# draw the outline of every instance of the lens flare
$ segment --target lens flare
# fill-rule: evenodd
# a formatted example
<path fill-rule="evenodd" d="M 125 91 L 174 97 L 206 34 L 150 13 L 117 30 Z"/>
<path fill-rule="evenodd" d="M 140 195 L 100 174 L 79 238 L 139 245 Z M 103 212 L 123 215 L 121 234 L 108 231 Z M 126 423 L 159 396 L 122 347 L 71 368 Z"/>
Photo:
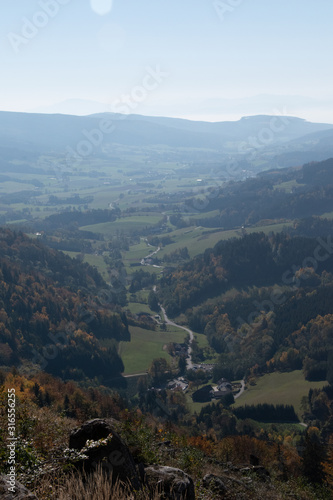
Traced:
<path fill-rule="evenodd" d="M 90 0 L 91 7 L 93 11 L 102 16 L 108 14 L 112 9 L 113 4 L 113 0 Z"/>

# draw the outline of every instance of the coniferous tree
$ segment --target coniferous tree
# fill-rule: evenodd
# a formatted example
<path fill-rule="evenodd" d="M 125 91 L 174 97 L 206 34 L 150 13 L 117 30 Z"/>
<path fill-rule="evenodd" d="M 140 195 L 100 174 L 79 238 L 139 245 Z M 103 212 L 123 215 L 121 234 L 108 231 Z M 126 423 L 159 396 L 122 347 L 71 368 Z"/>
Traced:
<path fill-rule="evenodd" d="M 302 462 L 302 467 L 303 473 L 309 482 L 316 484 L 321 484 L 325 479 L 325 474 L 324 470 L 323 463 L 325 459 L 325 450 L 323 445 L 320 440 L 318 429 L 310 428 L 307 432 L 305 438 L 305 445 L 303 453 Z"/>

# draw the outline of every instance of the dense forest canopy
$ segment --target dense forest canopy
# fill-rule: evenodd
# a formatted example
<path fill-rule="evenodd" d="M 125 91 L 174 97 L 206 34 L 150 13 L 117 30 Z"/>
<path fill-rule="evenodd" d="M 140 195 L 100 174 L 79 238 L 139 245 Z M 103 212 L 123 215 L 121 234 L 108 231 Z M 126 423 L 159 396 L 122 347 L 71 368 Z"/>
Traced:
<path fill-rule="evenodd" d="M 0 310 L 1 320 L 0 324 L 1 364 L 6 365 L 34 364 L 51 373 L 67 378 L 78 379 L 100 377 L 102 381 L 114 377 L 123 371 L 123 364 L 117 352 L 117 341 L 122 340 L 129 340 L 126 315 L 114 304 L 112 293 L 95 268 L 46 247 L 39 240 L 32 240 L 22 234 L 13 232 L 7 229 L 0 229 Z M 107 338 L 110 346 L 105 347 L 100 343 Z M 108 297 L 107 304 L 104 296 Z"/>
<path fill-rule="evenodd" d="M 306 328 L 309 322 L 322 320 L 330 324 L 333 311 L 333 266 L 332 251 L 329 238 L 318 239 L 278 234 L 253 233 L 236 239 L 220 242 L 213 248 L 167 274 L 160 280 L 159 295 L 170 315 L 185 314 L 191 328 L 206 335 L 211 346 L 220 353 L 220 361 L 216 371 L 217 377 L 224 376 L 237 379 L 256 364 L 262 371 L 277 369 L 297 369 L 303 367 L 307 378 L 326 380 L 329 354 L 333 346 L 330 335 L 317 336 L 316 350 L 308 337 L 301 345 L 295 345 L 295 337 L 300 324 Z"/>

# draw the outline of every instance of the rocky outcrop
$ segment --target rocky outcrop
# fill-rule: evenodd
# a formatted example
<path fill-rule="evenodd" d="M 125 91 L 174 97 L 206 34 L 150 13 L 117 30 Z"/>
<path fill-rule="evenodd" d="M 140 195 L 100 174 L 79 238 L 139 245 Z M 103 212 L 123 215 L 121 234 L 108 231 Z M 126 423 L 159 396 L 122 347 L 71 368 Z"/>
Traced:
<path fill-rule="evenodd" d="M 213 474 L 206 474 L 203 479 L 203 486 L 208 489 L 212 490 L 213 492 L 219 494 L 223 499 L 223 495 L 225 495 L 227 491 L 227 489 L 224 483 L 221 478 Z"/>
<path fill-rule="evenodd" d="M 161 499 L 180 500 L 195 500 L 195 493 L 193 481 L 191 477 L 180 469 L 166 466 L 150 466 L 145 468 L 145 483 L 152 492 L 155 492 L 157 488 Z"/>
<path fill-rule="evenodd" d="M 91 440 L 96 441 L 107 437 L 110 433 L 114 432 L 114 428 L 118 421 L 111 419 L 95 419 L 85 422 L 82 426 L 78 428 L 73 430 L 70 435 L 69 442 L 69 447 L 77 450 L 81 450 L 85 445 L 87 440 Z"/>
<path fill-rule="evenodd" d="M 127 484 L 129 483 L 134 490 L 140 490 L 141 486 L 133 458 L 127 446 L 115 429 L 116 422 L 112 419 L 96 419 L 85 422 L 82 426 L 71 433 L 69 441 L 69 447 L 81 451 L 88 457 L 78 462 L 78 468 L 83 470 L 87 473 L 94 472 L 99 466 L 112 477 L 113 482 L 118 479 Z"/>
<path fill-rule="evenodd" d="M 3 500 L 38 500 L 36 496 L 33 494 L 25 487 L 17 481 L 15 481 L 15 487 L 9 484 L 7 475 L 1 474 L 0 477 L 0 498 Z M 15 492 L 8 490 L 9 487 L 13 488 Z"/>
<path fill-rule="evenodd" d="M 241 468 L 240 471 L 243 475 L 248 475 L 246 474 L 252 473 L 256 474 L 260 480 L 265 481 L 269 481 L 270 479 L 270 475 L 266 468 L 262 466 L 249 466 L 247 467 Z"/>
<path fill-rule="evenodd" d="M 87 458 L 82 458 L 77 465 L 78 469 L 83 470 L 87 473 L 93 472 L 100 466 L 107 472 L 114 483 L 118 478 L 125 483 L 129 483 L 132 489 L 139 490 L 143 485 L 154 493 L 158 490 L 161 499 L 169 500 L 195 500 L 195 493 L 193 480 L 190 476 L 181 470 L 173 467 L 155 465 L 146 467 L 142 463 L 136 467 L 132 454 L 115 429 L 120 423 L 112 419 L 95 419 L 86 422 L 79 428 L 72 431 L 69 441 L 69 447 L 82 452 Z"/>

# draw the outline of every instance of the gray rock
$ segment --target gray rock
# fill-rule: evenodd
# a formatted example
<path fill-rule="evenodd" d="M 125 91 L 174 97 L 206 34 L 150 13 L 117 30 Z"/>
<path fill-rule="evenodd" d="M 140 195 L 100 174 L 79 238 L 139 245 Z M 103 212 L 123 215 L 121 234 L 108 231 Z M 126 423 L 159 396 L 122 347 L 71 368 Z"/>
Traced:
<path fill-rule="evenodd" d="M 114 428 L 117 422 L 112 419 L 96 419 L 85 422 L 82 426 L 71 433 L 69 441 L 69 447 L 77 450 L 81 450 L 85 447 L 87 440 L 98 441 L 102 439 L 109 438 L 107 443 L 97 443 L 83 452 L 89 458 L 80 460 L 77 464 L 78 469 L 83 470 L 88 474 L 101 466 L 105 472 L 112 476 L 113 481 L 119 479 L 125 483 L 130 483 L 131 487 L 137 490 L 141 489 L 141 485 L 133 457 L 126 444 L 121 438 Z"/>
<path fill-rule="evenodd" d="M 249 467 L 244 467 L 239 470 L 241 473 L 247 475 L 253 471 L 253 468 L 248 466 Z"/>
<path fill-rule="evenodd" d="M 69 447 L 77 450 L 81 450 L 85 445 L 87 440 L 92 440 L 96 441 L 107 437 L 110 433 L 114 432 L 114 426 L 117 422 L 113 419 L 94 419 L 84 423 L 81 427 L 76 429 L 71 432 L 69 440 Z"/>
<path fill-rule="evenodd" d="M 145 468 L 145 482 L 151 491 L 155 491 L 156 487 L 158 488 L 161 499 L 176 500 L 195 500 L 195 495 L 194 484 L 192 478 L 182 470 L 176 468 L 165 466 L 150 466 Z"/>
<path fill-rule="evenodd" d="M 3 500 L 38 500 L 36 496 L 30 492 L 27 488 L 17 481 L 15 481 L 15 492 L 10 491 L 7 489 L 11 486 L 8 482 L 8 477 L 4 474 L 0 474 L 0 498 Z"/>
<path fill-rule="evenodd" d="M 206 474 L 203 479 L 203 486 L 208 489 L 210 489 L 214 492 L 219 493 L 217 494 L 224 495 L 227 491 L 227 489 L 223 482 L 221 478 L 213 474 Z"/>
<path fill-rule="evenodd" d="M 241 473 L 245 475 L 249 475 L 251 473 L 255 473 L 258 477 L 260 479 L 263 481 L 267 481 L 270 480 L 270 475 L 266 468 L 262 466 L 249 466 L 241 469 L 240 470 Z"/>

